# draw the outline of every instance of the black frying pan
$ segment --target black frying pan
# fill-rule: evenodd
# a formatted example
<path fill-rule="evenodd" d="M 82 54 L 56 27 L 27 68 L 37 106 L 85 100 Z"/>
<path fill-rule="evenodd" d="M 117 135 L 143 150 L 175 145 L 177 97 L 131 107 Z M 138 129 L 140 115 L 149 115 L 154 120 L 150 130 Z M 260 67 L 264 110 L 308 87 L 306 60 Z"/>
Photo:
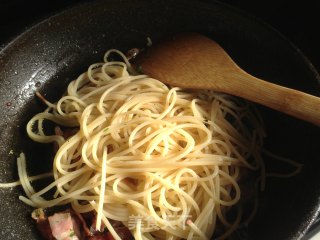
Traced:
<path fill-rule="evenodd" d="M 50 169 L 51 146 L 41 146 L 28 139 L 25 133 L 25 125 L 31 116 L 45 107 L 33 96 L 36 90 L 40 91 L 50 100 L 56 99 L 64 92 L 68 82 L 84 71 L 89 64 L 101 60 L 104 52 L 111 47 L 125 51 L 133 47 L 144 47 L 149 36 L 155 43 L 178 32 L 187 31 L 195 31 L 206 35 L 219 42 L 241 67 L 258 77 L 319 96 L 319 77 L 311 65 L 292 44 L 278 33 L 256 19 L 222 4 L 178 0 L 174 1 L 154 0 L 108 0 L 85 4 L 66 11 L 42 22 L 20 36 L 0 52 L 0 112 L 1 116 L 0 129 L 0 181 L 14 181 L 17 177 L 15 159 L 21 151 L 26 152 L 30 174 L 36 174 Z M 319 128 L 265 108 L 259 106 L 265 120 L 268 137 L 265 146 L 274 152 L 291 158 L 304 164 L 303 170 L 299 176 L 289 179 L 268 179 L 266 191 L 261 194 L 258 213 L 254 221 L 244 230 L 235 234 L 235 239 L 299 239 L 303 236 L 313 221 L 319 209 L 320 183 L 317 176 L 320 165 Z M 30 218 L 31 208 L 18 201 L 18 195 L 23 194 L 20 188 L 6 190 L 0 189 L 0 239 L 40 239 Z M 282 168 L 274 163 L 267 159 L 269 167 L 276 169 Z"/>

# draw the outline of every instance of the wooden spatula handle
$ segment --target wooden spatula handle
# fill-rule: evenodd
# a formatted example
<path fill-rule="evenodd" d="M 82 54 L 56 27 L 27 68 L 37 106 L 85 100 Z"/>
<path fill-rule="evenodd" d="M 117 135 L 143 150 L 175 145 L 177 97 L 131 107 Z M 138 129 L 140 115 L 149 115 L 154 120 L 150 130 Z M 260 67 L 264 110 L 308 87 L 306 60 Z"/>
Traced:
<path fill-rule="evenodd" d="M 261 104 L 263 105 L 295 117 L 312 123 L 320 127 L 320 98 L 302 92 L 277 85 L 271 83 L 254 77 L 248 74 L 241 74 L 233 80 L 230 86 L 223 88 L 230 90 L 230 93 Z M 228 84 L 226 80 L 225 84 Z"/>

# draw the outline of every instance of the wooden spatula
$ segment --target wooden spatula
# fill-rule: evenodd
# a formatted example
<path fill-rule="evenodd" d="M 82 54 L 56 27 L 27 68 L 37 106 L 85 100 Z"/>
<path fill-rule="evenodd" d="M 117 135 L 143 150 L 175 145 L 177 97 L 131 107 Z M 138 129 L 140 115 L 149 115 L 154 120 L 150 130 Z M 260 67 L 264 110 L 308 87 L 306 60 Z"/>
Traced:
<path fill-rule="evenodd" d="M 142 72 L 161 81 L 166 84 L 183 88 L 202 89 L 209 89 L 234 95 L 264 105 L 268 107 L 320 126 L 320 98 L 298 91 L 267 82 L 253 76 L 242 70 L 218 44 L 212 40 L 202 35 L 194 33 L 186 33 L 175 37 L 171 40 L 152 47 L 141 59 L 138 59 Z"/>

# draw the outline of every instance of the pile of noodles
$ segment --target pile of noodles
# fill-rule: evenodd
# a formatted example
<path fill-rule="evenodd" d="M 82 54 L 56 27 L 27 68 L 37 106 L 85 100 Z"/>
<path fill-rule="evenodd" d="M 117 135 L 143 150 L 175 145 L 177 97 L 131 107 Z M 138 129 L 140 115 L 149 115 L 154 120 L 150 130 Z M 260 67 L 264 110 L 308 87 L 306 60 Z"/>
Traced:
<path fill-rule="evenodd" d="M 33 189 L 25 169 L 26 161 L 23 153 L 18 159 L 19 177 L 27 197 L 21 196 L 20 199 L 31 206 L 44 208 L 58 205 L 71 204 L 72 208 L 79 213 L 97 211 L 97 230 L 104 223 L 115 239 L 121 239 L 110 224 L 109 219 L 120 221 L 130 229 L 135 239 L 209 239 L 219 232 L 222 239 L 229 235 L 239 224 L 241 217 L 241 210 L 229 218 L 229 209 L 238 203 L 241 195 L 239 184 L 243 171 L 263 169 L 260 153 L 264 134 L 260 118 L 251 105 L 228 95 L 207 91 L 195 91 L 169 87 L 145 75 L 134 74 L 127 59 L 118 50 L 111 50 L 106 53 L 104 62 L 91 65 L 88 70 L 69 84 L 66 94 L 57 102 L 53 104 L 45 100 L 48 108 L 31 119 L 27 126 L 28 135 L 35 141 L 42 143 L 56 142 L 59 147 L 53 161 L 53 182 L 43 189 L 37 192 Z M 60 135 L 47 135 L 44 129 L 45 121 L 52 121 L 58 126 L 72 128 L 75 134 L 66 139 Z M 108 61 L 109 55 L 116 53 L 124 58 L 124 62 Z M 52 189 L 56 191 L 52 199 L 46 199 L 42 196 Z"/>

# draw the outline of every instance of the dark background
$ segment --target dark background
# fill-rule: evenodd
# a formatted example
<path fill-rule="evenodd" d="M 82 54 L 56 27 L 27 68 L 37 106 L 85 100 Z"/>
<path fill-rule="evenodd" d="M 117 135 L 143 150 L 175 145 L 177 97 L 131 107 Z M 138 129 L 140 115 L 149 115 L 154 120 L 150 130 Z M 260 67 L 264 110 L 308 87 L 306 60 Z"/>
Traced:
<path fill-rule="evenodd" d="M 315 0 L 307 0 L 303 1 L 299 0 L 289 1 L 285 0 L 271 1 L 265 0 L 257 1 L 235 0 L 221 0 L 221 1 L 243 10 L 261 19 L 282 33 L 296 45 L 311 61 L 320 72 L 320 38 L 319 34 L 320 28 L 320 2 Z M 57 12 L 80 2 L 79 0 L 51 0 L 47 1 L 31 0 L 0 0 L 0 46 L 3 46 L 20 33 L 40 20 Z"/>
<path fill-rule="evenodd" d="M 259 18 L 276 29 L 289 39 L 292 43 L 298 47 L 313 64 L 320 73 L 320 70 L 320 16 L 320 2 L 307 0 L 303 1 L 296 0 L 290 1 L 281 0 L 275 1 L 261 0 L 257 0 L 253 2 L 242 0 L 222 0 L 219 1 L 231 5 Z M 54 14 L 64 9 L 72 6 L 80 2 L 79 0 L 51 0 L 47 1 L 31 0 L 0 0 L 0 49 L 21 33 L 33 25 L 49 16 Z M 204 0 L 203 1 L 209 2 L 212 0 Z M 83 0 L 84 1 L 89 2 L 89 0 Z"/>

